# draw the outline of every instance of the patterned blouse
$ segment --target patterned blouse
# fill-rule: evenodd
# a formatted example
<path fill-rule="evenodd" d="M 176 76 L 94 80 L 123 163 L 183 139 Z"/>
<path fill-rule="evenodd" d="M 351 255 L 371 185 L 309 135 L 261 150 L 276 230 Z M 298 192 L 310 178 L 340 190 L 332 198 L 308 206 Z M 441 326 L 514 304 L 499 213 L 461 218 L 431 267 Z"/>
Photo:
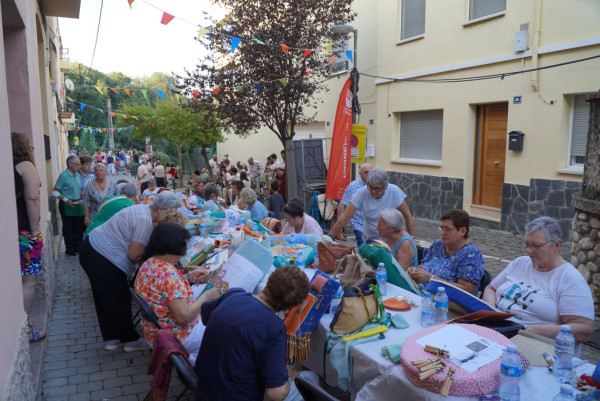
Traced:
<path fill-rule="evenodd" d="M 193 301 L 193 292 L 182 271 L 179 270 L 167 262 L 152 256 L 142 264 L 139 270 L 134 286 L 134 291 L 145 299 L 157 316 L 161 328 L 173 332 L 178 339 L 183 342 L 192 330 L 200 321 L 199 314 L 186 325 L 181 325 L 176 321 L 167 304 L 171 301 L 177 299 L 185 299 L 189 301 Z M 152 344 L 157 330 L 155 326 L 142 319 L 142 325 L 145 339 Z"/>
<path fill-rule="evenodd" d="M 308 234 L 312 234 L 323 235 L 323 230 L 315 219 L 305 213 L 304 216 L 304 222 L 301 231 L 298 233 Z M 287 221 L 281 233 L 284 234 L 291 234 L 292 232 L 296 233 L 294 228 Z"/>
<path fill-rule="evenodd" d="M 479 284 L 484 273 L 484 261 L 481 253 L 475 244 L 469 243 L 450 255 L 446 255 L 446 250 L 445 246 L 439 238 L 428 248 L 423 259 L 423 268 L 434 275 L 450 282 L 457 283 L 459 278 L 478 284 Z"/>
<path fill-rule="evenodd" d="M 83 205 L 90 208 L 89 213 L 90 220 L 92 220 L 98 211 L 105 198 L 113 196 L 117 194 L 117 186 L 115 182 L 111 180 L 107 179 L 106 182 L 105 192 L 103 194 L 99 189 L 95 181 L 90 182 L 87 186 L 83 196 L 82 201 Z"/>

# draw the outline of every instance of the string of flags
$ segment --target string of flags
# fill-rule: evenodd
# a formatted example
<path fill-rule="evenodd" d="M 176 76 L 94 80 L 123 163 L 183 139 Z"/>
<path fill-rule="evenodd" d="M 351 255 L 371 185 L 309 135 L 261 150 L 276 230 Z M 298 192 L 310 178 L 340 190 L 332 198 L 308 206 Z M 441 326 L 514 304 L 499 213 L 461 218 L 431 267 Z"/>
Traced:
<path fill-rule="evenodd" d="M 114 87 L 107 88 L 117 94 L 119 94 L 119 90 L 123 91 L 130 97 L 132 97 L 131 93 L 133 90 L 141 92 L 145 99 L 148 99 L 148 89 L 138 89 Z M 74 86 L 83 87 L 92 87 L 102 94 L 103 94 L 103 88 L 97 85 L 85 84 L 74 84 Z M 164 94 L 163 90 L 157 89 L 156 91 L 160 98 L 164 100 Z"/>
<path fill-rule="evenodd" d="M 71 102 L 72 103 L 79 103 L 80 111 L 81 113 L 86 107 L 91 108 L 97 110 L 103 113 L 107 112 L 105 109 L 96 107 L 91 105 L 80 102 L 68 96 L 66 96 L 67 100 Z M 127 115 L 120 113 L 116 113 L 112 111 L 109 111 L 110 115 L 114 118 L 118 116 L 120 116 L 124 118 L 125 119 L 132 118 L 139 121 L 140 117 L 145 119 L 150 118 L 152 117 L 143 116 L 139 116 Z"/>
<path fill-rule="evenodd" d="M 73 125 L 67 125 L 67 131 L 81 131 L 82 133 L 89 132 L 96 134 L 97 133 L 103 133 L 107 134 L 111 132 L 109 128 L 101 128 L 83 125 L 77 125 L 71 124 Z M 112 131 L 114 133 L 125 131 L 130 131 L 132 127 L 125 127 L 123 128 L 113 128 Z"/>

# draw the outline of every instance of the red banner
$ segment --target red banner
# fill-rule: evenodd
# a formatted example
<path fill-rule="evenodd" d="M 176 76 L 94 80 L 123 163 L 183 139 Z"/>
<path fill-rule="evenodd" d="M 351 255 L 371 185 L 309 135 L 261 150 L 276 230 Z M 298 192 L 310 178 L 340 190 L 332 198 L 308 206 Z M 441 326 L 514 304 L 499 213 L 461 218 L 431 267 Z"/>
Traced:
<path fill-rule="evenodd" d="M 333 130 L 332 141 L 326 188 L 326 198 L 338 200 L 342 198 L 346 188 L 351 181 L 351 153 L 350 138 L 352 127 L 352 103 L 351 80 L 352 79 L 348 78 L 342 89 L 338 103 Z"/>

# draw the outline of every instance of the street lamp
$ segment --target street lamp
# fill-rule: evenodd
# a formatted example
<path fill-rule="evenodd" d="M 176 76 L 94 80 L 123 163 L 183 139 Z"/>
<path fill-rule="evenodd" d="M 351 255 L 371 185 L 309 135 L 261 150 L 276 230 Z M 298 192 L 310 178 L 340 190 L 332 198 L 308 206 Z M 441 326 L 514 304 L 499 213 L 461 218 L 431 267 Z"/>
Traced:
<path fill-rule="evenodd" d="M 330 27 L 330 31 L 338 33 L 353 33 L 354 38 L 353 57 L 353 68 L 351 74 L 352 84 L 351 89 L 353 98 L 352 103 L 352 116 L 353 124 L 357 124 L 357 116 L 355 110 L 355 104 L 357 104 L 358 79 L 357 60 L 357 42 L 358 30 L 353 27 L 354 26 L 341 24 L 339 25 L 334 25 Z"/>

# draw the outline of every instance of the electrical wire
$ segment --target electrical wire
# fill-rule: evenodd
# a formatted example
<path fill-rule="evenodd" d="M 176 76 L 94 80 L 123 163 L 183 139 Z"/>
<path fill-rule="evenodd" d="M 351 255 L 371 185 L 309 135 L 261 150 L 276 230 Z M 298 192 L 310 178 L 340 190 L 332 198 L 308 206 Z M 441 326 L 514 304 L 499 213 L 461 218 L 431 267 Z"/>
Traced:
<path fill-rule="evenodd" d="M 101 5 L 100 10 L 98 23 L 96 36 L 92 58 L 90 64 L 88 68 L 91 69 L 94 60 L 96 49 L 96 47 L 98 42 L 99 32 L 101 21 L 103 6 L 103 0 L 101 0 Z"/>

